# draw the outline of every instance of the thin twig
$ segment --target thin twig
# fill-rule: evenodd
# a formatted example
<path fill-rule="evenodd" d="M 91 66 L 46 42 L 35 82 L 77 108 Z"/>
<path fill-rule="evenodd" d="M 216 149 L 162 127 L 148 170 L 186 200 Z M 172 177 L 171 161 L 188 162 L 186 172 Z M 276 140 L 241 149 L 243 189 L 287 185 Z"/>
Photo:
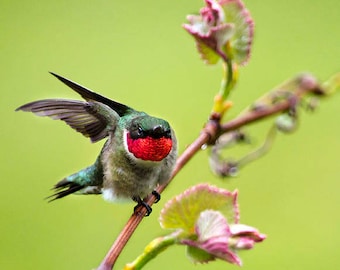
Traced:
<path fill-rule="evenodd" d="M 226 123 L 220 125 L 219 118 L 215 116 L 206 124 L 198 138 L 186 148 L 182 155 L 178 157 L 175 167 L 171 177 L 167 183 L 157 188 L 157 192 L 161 193 L 169 185 L 172 180 L 184 166 L 201 148 L 205 144 L 211 144 L 222 134 L 239 128 L 245 125 L 290 109 L 293 101 L 295 106 L 296 100 L 287 99 L 271 106 L 269 106 L 260 110 L 250 110 L 249 112 L 242 114 Z M 130 218 L 100 265 L 96 270 L 111 270 L 117 259 L 130 238 L 144 217 L 146 213 L 145 207 L 140 207 Z M 308 75 L 304 75 L 305 77 L 300 77 L 300 85 L 295 93 L 297 100 L 309 92 L 317 92 L 319 87 L 314 78 Z M 155 196 L 149 196 L 145 202 L 151 206 L 155 201 Z"/>

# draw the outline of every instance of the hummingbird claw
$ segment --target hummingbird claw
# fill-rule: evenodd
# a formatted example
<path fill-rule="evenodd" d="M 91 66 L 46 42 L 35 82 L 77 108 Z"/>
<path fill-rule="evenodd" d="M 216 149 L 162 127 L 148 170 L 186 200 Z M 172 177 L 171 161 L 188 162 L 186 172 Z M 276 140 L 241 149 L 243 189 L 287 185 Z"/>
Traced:
<path fill-rule="evenodd" d="M 160 192 L 159 194 L 156 190 L 153 190 L 152 192 L 152 196 L 153 194 L 155 198 L 155 202 L 154 203 L 160 202 L 159 201 L 161 198 Z"/>
<path fill-rule="evenodd" d="M 137 202 L 137 204 L 134 208 L 134 212 L 135 214 L 139 214 L 138 211 L 139 207 L 141 206 L 145 208 L 147 212 L 145 215 L 145 216 L 149 216 L 151 214 L 152 210 L 152 208 L 145 202 L 139 197 L 134 198 L 132 199 Z"/>

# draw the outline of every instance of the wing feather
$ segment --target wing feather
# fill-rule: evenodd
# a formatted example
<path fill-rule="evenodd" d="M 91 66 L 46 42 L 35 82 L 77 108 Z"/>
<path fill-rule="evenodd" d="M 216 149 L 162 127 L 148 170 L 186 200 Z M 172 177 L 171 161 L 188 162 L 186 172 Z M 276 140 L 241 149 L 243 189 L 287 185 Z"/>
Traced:
<path fill-rule="evenodd" d="M 101 95 L 94 92 L 89 89 L 74 82 L 57 74 L 51 72 L 49 73 L 53 75 L 54 76 L 59 80 L 68 86 L 83 97 L 85 100 L 90 101 L 95 101 L 99 102 L 108 106 L 116 112 L 117 112 L 119 116 L 127 115 L 126 114 L 131 111 L 132 111 L 132 108 L 120 103 L 109 99 Z"/>
<path fill-rule="evenodd" d="M 61 120 L 65 122 L 75 130 L 90 138 L 92 142 L 96 142 L 108 136 L 108 127 L 112 124 L 109 117 L 105 117 L 99 109 L 108 110 L 108 108 L 99 108 L 105 105 L 101 105 L 96 102 L 89 102 L 72 100 L 58 99 L 48 99 L 31 102 L 20 107 L 16 110 L 19 110 L 31 112 L 39 116 L 46 116 L 56 120 Z M 115 113 L 112 109 L 112 114 L 116 114 Z"/>

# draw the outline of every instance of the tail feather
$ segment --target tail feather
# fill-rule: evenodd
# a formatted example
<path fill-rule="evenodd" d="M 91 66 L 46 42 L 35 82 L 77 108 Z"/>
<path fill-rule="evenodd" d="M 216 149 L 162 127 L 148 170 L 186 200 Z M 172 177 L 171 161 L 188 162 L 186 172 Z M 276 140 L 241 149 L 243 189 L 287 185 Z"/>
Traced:
<path fill-rule="evenodd" d="M 59 199 L 71 194 L 72 194 L 84 188 L 85 186 L 77 184 L 78 183 L 71 182 L 65 179 L 63 179 L 63 180 L 57 183 L 52 189 L 53 190 L 56 192 L 50 196 L 47 197 L 48 200 L 49 198 L 49 202 L 51 202 L 57 199 Z"/>
<path fill-rule="evenodd" d="M 73 174 L 68 176 L 56 184 L 52 189 L 55 193 L 50 196 L 46 198 L 49 199 L 49 202 L 62 198 L 66 196 L 74 193 L 81 194 L 100 194 L 102 185 L 103 178 L 103 174 L 102 167 L 100 160 L 100 155 L 94 164 Z"/>

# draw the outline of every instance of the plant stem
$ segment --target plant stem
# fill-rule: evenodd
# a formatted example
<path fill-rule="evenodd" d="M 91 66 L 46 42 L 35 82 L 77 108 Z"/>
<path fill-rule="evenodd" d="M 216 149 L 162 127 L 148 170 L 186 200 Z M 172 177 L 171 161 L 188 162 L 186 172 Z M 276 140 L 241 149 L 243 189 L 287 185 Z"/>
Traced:
<path fill-rule="evenodd" d="M 178 233 L 174 233 L 174 234 L 167 235 L 162 237 L 158 237 L 148 244 L 144 250 L 144 252 L 131 263 L 127 264 L 124 268 L 124 270 L 137 270 L 142 269 L 144 265 L 145 265 L 163 251 L 170 246 L 176 243 L 178 237 Z"/>
<path fill-rule="evenodd" d="M 230 93 L 230 92 L 234 85 L 232 61 L 228 59 L 224 62 L 223 63 L 223 70 L 224 74 L 221 85 L 220 93 L 219 93 L 224 101 L 227 99 Z"/>

